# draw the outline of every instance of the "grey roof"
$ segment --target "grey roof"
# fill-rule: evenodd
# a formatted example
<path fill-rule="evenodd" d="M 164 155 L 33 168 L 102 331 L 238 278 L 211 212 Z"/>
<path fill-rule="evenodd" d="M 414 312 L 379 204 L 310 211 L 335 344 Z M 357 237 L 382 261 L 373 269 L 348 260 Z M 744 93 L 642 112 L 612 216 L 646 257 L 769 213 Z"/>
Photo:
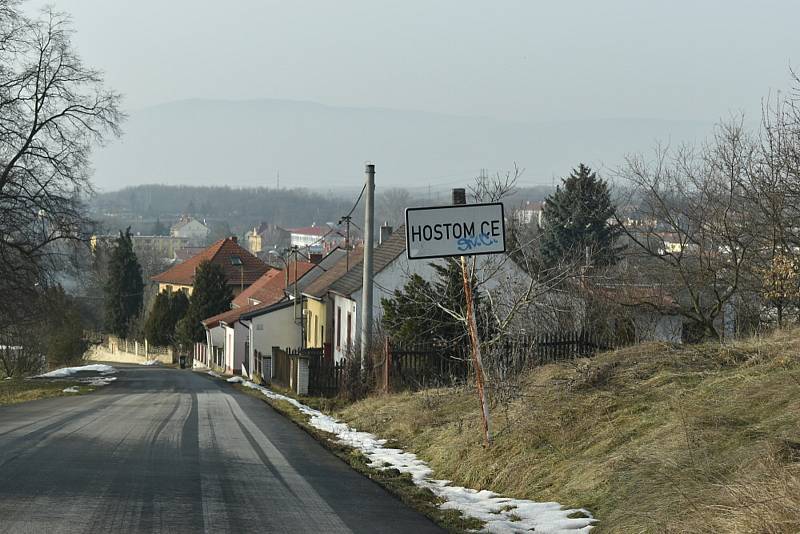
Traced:
<path fill-rule="evenodd" d="M 347 251 L 341 247 L 337 247 L 332 250 L 322 258 L 318 264 L 300 277 L 297 283 L 298 289 L 298 293 L 303 293 L 306 288 L 328 271 L 347 255 Z M 287 293 L 292 293 L 294 289 L 292 284 L 287 289 Z"/>
<path fill-rule="evenodd" d="M 398 257 L 405 252 L 406 248 L 405 230 L 405 226 L 399 226 L 387 240 L 375 248 L 373 255 L 373 274 L 380 273 L 387 267 Z M 358 263 L 329 286 L 330 290 L 344 296 L 349 296 L 354 292 L 358 291 L 362 286 L 363 278 L 363 259 Z"/>

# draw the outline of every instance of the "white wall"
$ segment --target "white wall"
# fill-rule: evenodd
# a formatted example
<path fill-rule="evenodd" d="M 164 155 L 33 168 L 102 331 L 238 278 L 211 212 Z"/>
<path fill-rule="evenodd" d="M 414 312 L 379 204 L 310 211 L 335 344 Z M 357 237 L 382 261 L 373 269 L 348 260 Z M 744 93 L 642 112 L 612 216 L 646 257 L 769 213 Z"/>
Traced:
<path fill-rule="evenodd" d="M 352 343 L 355 344 L 356 337 L 355 335 L 357 322 L 359 321 L 357 312 L 360 303 L 340 295 L 332 294 L 333 298 L 333 304 L 331 328 L 331 336 L 333 351 L 333 359 L 337 362 L 346 356 L 347 348 L 347 315 L 348 311 L 352 315 L 350 337 Z M 337 331 L 337 327 L 335 323 L 337 319 L 337 310 L 341 307 L 341 340 L 336 340 Z"/>
<path fill-rule="evenodd" d="M 433 260 L 408 260 L 404 252 L 399 256 L 383 270 L 374 276 L 373 301 L 373 319 L 377 322 L 382 318 L 383 310 L 381 303 L 381 298 L 391 298 L 395 290 L 403 288 L 408 281 L 411 274 L 417 274 L 428 281 L 432 281 L 435 271 L 430 265 Z M 362 300 L 362 290 L 360 288 L 351 295 L 351 300 L 361 305 Z M 356 332 L 360 332 L 361 319 L 359 311 L 356 315 L 355 327 Z M 358 343 L 354 335 L 354 343 Z"/>
<path fill-rule="evenodd" d="M 225 363 L 226 371 L 234 373 L 241 372 L 241 367 L 245 360 L 245 345 L 249 337 L 249 332 L 247 328 L 238 321 L 231 325 L 224 325 L 225 351 Z"/>
<path fill-rule="evenodd" d="M 660 341 L 672 343 L 682 343 L 683 322 L 681 316 L 665 315 L 650 311 L 644 311 L 637 314 L 634 318 L 634 322 L 636 330 L 637 342 L 652 341 Z"/>
<path fill-rule="evenodd" d="M 299 348 L 301 344 L 301 330 L 300 325 L 294 322 L 294 306 L 288 306 L 263 315 L 251 318 L 249 322 L 250 353 L 248 357 L 250 369 L 254 368 L 254 355 L 256 350 L 263 354 L 271 354 L 272 346 L 295 348 Z"/>

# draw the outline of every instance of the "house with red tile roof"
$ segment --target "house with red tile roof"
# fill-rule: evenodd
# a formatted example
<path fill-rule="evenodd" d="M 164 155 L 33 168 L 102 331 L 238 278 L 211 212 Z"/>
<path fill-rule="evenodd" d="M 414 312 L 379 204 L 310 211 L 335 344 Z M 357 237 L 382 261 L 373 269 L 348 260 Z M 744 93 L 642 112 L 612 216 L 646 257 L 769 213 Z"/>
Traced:
<path fill-rule="evenodd" d="M 248 373 L 256 368 L 255 363 L 251 363 L 250 348 L 253 342 L 251 338 L 250 325 L 240 320 L 242 314 L 264 310 L 286 300 L 286 289 L 311 270 L 317 266 L 313 263 L 304 261 L 290 261 L 285 269 L 271 269 L 233 299 L 232 309 L 204 320 L 203 325 L 206 330 L 208 353 L 216 357 L 214 364 L 226 373 Z M 280 327 L 290 331 L 292 323 L 285 321 Z"/>
<path fill-rule="evenodd" d="M 242 307 L 254 304 L 272 304 L 284 299 L 287 287 L 315 267 L 315 264 L 307 261 L 290 261 L 285 269 L 271 269 L 247 288 L 233 300 L 232 307 Z"/>
<path fill-rule="evenodd" d="M 159 284 L 159 292 L 164 290 L 175 291 L 183 291 L 190 295 L 193 289 L 194 277 L 197 268 L 202 262 L 207 261 L 221 266 L 226 275 L 228 284 L 236 296 L 252 284 L 272 268 L 239 245 L 236 237 L 228 237 L 219 240 L 184 262 L 175 265 L 166 271 L 151 277 L 152 281 Z"/>

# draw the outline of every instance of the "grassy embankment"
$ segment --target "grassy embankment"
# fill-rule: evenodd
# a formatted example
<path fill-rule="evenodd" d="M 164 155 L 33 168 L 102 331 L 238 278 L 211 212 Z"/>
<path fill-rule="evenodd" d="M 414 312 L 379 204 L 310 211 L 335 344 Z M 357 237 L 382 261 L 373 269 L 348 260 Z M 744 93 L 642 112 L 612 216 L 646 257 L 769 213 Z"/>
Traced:
<path fill-rule="evenodd" d="M 12 379 L 0 379 L 0 406 L 13 404 L 50 397 L 77 395 L 74 393 L 65 393 L 63 390 L 70 387 L 76 387 L 80 392 L 76 394 L 83 394 L 94 390 L 94 388 L 74 381 L 39 379 L 10 378 Z"/>
<path fill-rule="evenodd" d="M 800 533 L 800 330 L 722 346 L 718 344 L 678 347 L 662 344 L 642 345 L 602 354 L 590 360 L 546 366 L 529 372 L 502 396 L 496 391 L 493 410 L 495 444 L 489 449 L 482 448 L 476 397 L 471 388 L 450 388 L 372 397 L 338 410 L 336 415 L 355 427 L 395 441 L 430 463 L 437 476 L 468 487 L 490 489 L 510 496 L 588 508 L 598 517 L 597 532 L 781 532 Z"/>

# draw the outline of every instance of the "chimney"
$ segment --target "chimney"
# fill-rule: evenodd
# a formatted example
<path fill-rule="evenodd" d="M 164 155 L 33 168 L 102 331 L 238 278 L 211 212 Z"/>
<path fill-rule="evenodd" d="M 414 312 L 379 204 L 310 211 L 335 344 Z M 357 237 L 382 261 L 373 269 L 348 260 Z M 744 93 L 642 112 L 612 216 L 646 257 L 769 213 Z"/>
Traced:
<path fill-rule="evenodd" d="M 238 243 L 238 237 L 236 236 L 230 236 L 229 239 L 235 243 Z"/>
<path fill-rule="evenodd" d="M 310 262 L 316 265 L 318 265 L 321 261 L 323 257 L 323 254 L 319 253 L 310 253 L 309 258 Z"/>
<path fill-rule="evenodd" d="M 385 241 L 389 239 L 393 232 L 393 228 L 394 227 L 390 226 L 386 220 L 380 228 L 379 237 L 379 245 Z"/>

